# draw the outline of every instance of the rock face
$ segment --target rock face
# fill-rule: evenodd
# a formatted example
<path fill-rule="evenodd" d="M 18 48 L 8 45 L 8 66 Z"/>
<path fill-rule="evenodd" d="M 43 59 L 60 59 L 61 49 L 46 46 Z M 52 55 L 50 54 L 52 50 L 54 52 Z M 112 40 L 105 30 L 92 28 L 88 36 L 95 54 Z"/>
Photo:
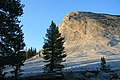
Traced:
<path fill-rule="evenodd" d="M 68 14 L 64 17 L 64 18 L 59 26 L 59 30 L 63 37 L 65 37 L 65 42 L 64 47 L 65 45 L 65 50 L 68 55 L 67 57 L 73 57 L 86 56 L 93 57 L 93 58 L 105 56 L 120 55 L 120 16 L 116 15 L 102 14 L 98 14 L 90 12 L 72 12 Z"/>

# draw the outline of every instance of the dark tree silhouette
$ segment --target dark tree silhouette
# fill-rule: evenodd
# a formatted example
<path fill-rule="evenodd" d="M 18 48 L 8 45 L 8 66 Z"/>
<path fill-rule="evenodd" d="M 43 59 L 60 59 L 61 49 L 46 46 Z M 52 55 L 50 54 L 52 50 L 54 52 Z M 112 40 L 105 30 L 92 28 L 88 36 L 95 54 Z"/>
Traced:
<path fill-rule="evenodd" d="M 33 47 L 29 48 L 27 52 L 26 53 L 26 58 L 28 59 L 36 55 L 37 53 L 36 48 L 31 48 Z"/>
<path fill-rule="evenodd" d="M 24 53 L 24 49 L 23 51 L 25 44 L 23 38 L 24 38 L 23 35 L 21 27 L 20 22 L 18 18 L 23 14 L 23 6 L 20 2 L 22 1 L 18 0 L 0 0 L 0 65 L 1 64 L 0 66 L 1 72 L 4 65 L 11 65 L 13 68 L 15 70 L 11 72 L 14 74 L 15 80 L 19 79 L 18 78 L 21 66 L 23 65 L 24 59 L 22 55 Z M 1 61 L 4 61 L 4 63 L 2 62 Z"/>
<path fill-rule="evenodd" d="M 111 70 L 110 69 L 110 65 L 106 65 L 106 60 L 103 56 L 101 59 L 101 65 L 100 70 L 105 71 Z"/>
<path fill-rule="evenodd" d="M 61 37 L 61 32 L 60 34 L 57 26 L 56 28 L 56 24 L 52 21 L 50 26 L 48 30 L 47 28 L 46 39 L 44 39 L 43 53 L 45 62 L 45 69 L 49 72 L 53 72 L 55 68 L 56 69 L 62 69 L 64 66 L 60 63 L 66 60 L 63 59 L 66 57 L 66 56 L 63 45 L 64 43 L 64 39 L 65 38 Z"/>

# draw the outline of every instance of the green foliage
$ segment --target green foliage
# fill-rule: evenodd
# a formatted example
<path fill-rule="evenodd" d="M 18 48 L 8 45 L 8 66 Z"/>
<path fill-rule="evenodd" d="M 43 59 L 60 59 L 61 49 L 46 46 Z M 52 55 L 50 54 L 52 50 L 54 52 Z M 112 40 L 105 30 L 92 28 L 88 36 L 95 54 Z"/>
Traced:
<path fill-rule="evenodd" d="M 13 66 L 13 68 L 15 72 L 14 74 L 16 78 L 14 79 L 17 80 L 20 69 L 20 68 L 23 64 L 24 60 L 24 58 L 20 55 L 24 52 L 23 49 L 25 45 L 23 38 L 24 38 L 23 36 L 24 34 L 22 32 L 22 26 L 20 25 L 20 21 L 18 20 L 19 18 L 17 17 L 20 17 L 23 13 L 23 6 L 20 2 L 22 1 L 18 0 L 0 0 L 0 59 L 4 61 L 4 63 L 2 62 L 0 60 L 0 64 L 1 62 L 2 64 L 0 67 L 1 71 L 4 71 L 2 69 L 5 65 L 9 65 Z M 2 73 L 4 72 L 2 72 L 0 72 Z M 14 68 L 15 67 L 17 68 Z"/>
<path fill-rule="evenodd" d="M 19 78 L 18 77 L 22 75 L 21 72 L 22 72 L 21 67 L 22 66 L 24 66 L 24 64 L 23 64 L 25 60 L 25 57 L 22 55 L 26 52 L 22 52 L 22 53 L 15 56 L 11 56 L 11 62 L 10 60 L 12 67 L 13 65 L 13 68 L 14 70 L 10 72 L 14 75 L 12 76 L 14 80 L 15 78 L 15 80 Z"/>
<path fill-rule="evenodd" d="M 64 66 L 60 63 L 64 61 L 63 59 L 67 56 L 66 55 L 64 52 L 64 47 L 63 46 L 64 42 L 64 38 L 62 37 L 61 36 L 61 32 L 60 34 L 57 26 L 56 28 L 56 24 L 52 21 L 50 26 L 48 30 L 47 28 L 46 39 L 44 39 L 45 43 L 44 41 L 43 51 L 44 59 L 46 64 L 45 65 L 45 69 L 49 72 L 53 72 L 53 70 L 57 68 L 61 68 L 61 70 Z"/>
<path fill-rule="evenodd" d="M 30 47 L 26 53 L 26 58 L 28 59 L 36 55 L 37 54 L 36 47 L 35 49 L 31 47 L 31 49 Z"/>
<path fill-rule="evenodd" d="M 100 70 L 105 71 L 109 71 L 110 69 L 110 65 L 106 65 L 106 61 L 104 57 L 102 57 L 101 60 L 101 65 Z"/>

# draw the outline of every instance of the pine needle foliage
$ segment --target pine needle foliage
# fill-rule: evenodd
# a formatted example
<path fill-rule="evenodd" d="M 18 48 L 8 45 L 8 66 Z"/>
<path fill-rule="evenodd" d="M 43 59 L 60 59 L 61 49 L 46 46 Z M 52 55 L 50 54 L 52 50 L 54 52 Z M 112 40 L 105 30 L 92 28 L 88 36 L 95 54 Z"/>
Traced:
<path fill-rule="evenodd" d="M 47 30 L 46 37 L 46 39 L 44 39 L 43 53 L 45 62 L 45 68 L 48 72 L 52 72 L 56 69 L 61 69 L 65 66 L 61 64 L 61 63 L 65 61 L 64 59 L 66 56 L 64 49 L 63 43 L 64 45 L 64 39 L 61 35 L 61 32 L 60 34 L 58 28 L 54 22 L 52 21 L 50 26 Z"/>

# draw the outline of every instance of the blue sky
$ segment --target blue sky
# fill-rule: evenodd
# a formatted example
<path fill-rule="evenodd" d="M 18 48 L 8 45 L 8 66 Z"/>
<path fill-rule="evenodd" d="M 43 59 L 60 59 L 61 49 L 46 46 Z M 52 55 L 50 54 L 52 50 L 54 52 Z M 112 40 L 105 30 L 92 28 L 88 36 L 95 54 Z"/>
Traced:
<path fill-rule="evenodd" d="M 21 18 L 21 23 L 23 26 L 24 38 L 27 48 L 33 47 L 38 49 L 36 50 L 39 51 L 42 47 L 44 43 L 44 39 L 43 39 L 46 33 L 46 30 L 49 26 L 52 20 L 57 24 L 55 25 L 59 25 L 64 17 L 64 16 L 70 12 L 82 11 L 98 13 L 103 13 L 107 14 L 120 15 L 120 0 L 21 0 L 23 5 L 24 4 L 25 4 L 24 11 L 24 13 Z"/>

